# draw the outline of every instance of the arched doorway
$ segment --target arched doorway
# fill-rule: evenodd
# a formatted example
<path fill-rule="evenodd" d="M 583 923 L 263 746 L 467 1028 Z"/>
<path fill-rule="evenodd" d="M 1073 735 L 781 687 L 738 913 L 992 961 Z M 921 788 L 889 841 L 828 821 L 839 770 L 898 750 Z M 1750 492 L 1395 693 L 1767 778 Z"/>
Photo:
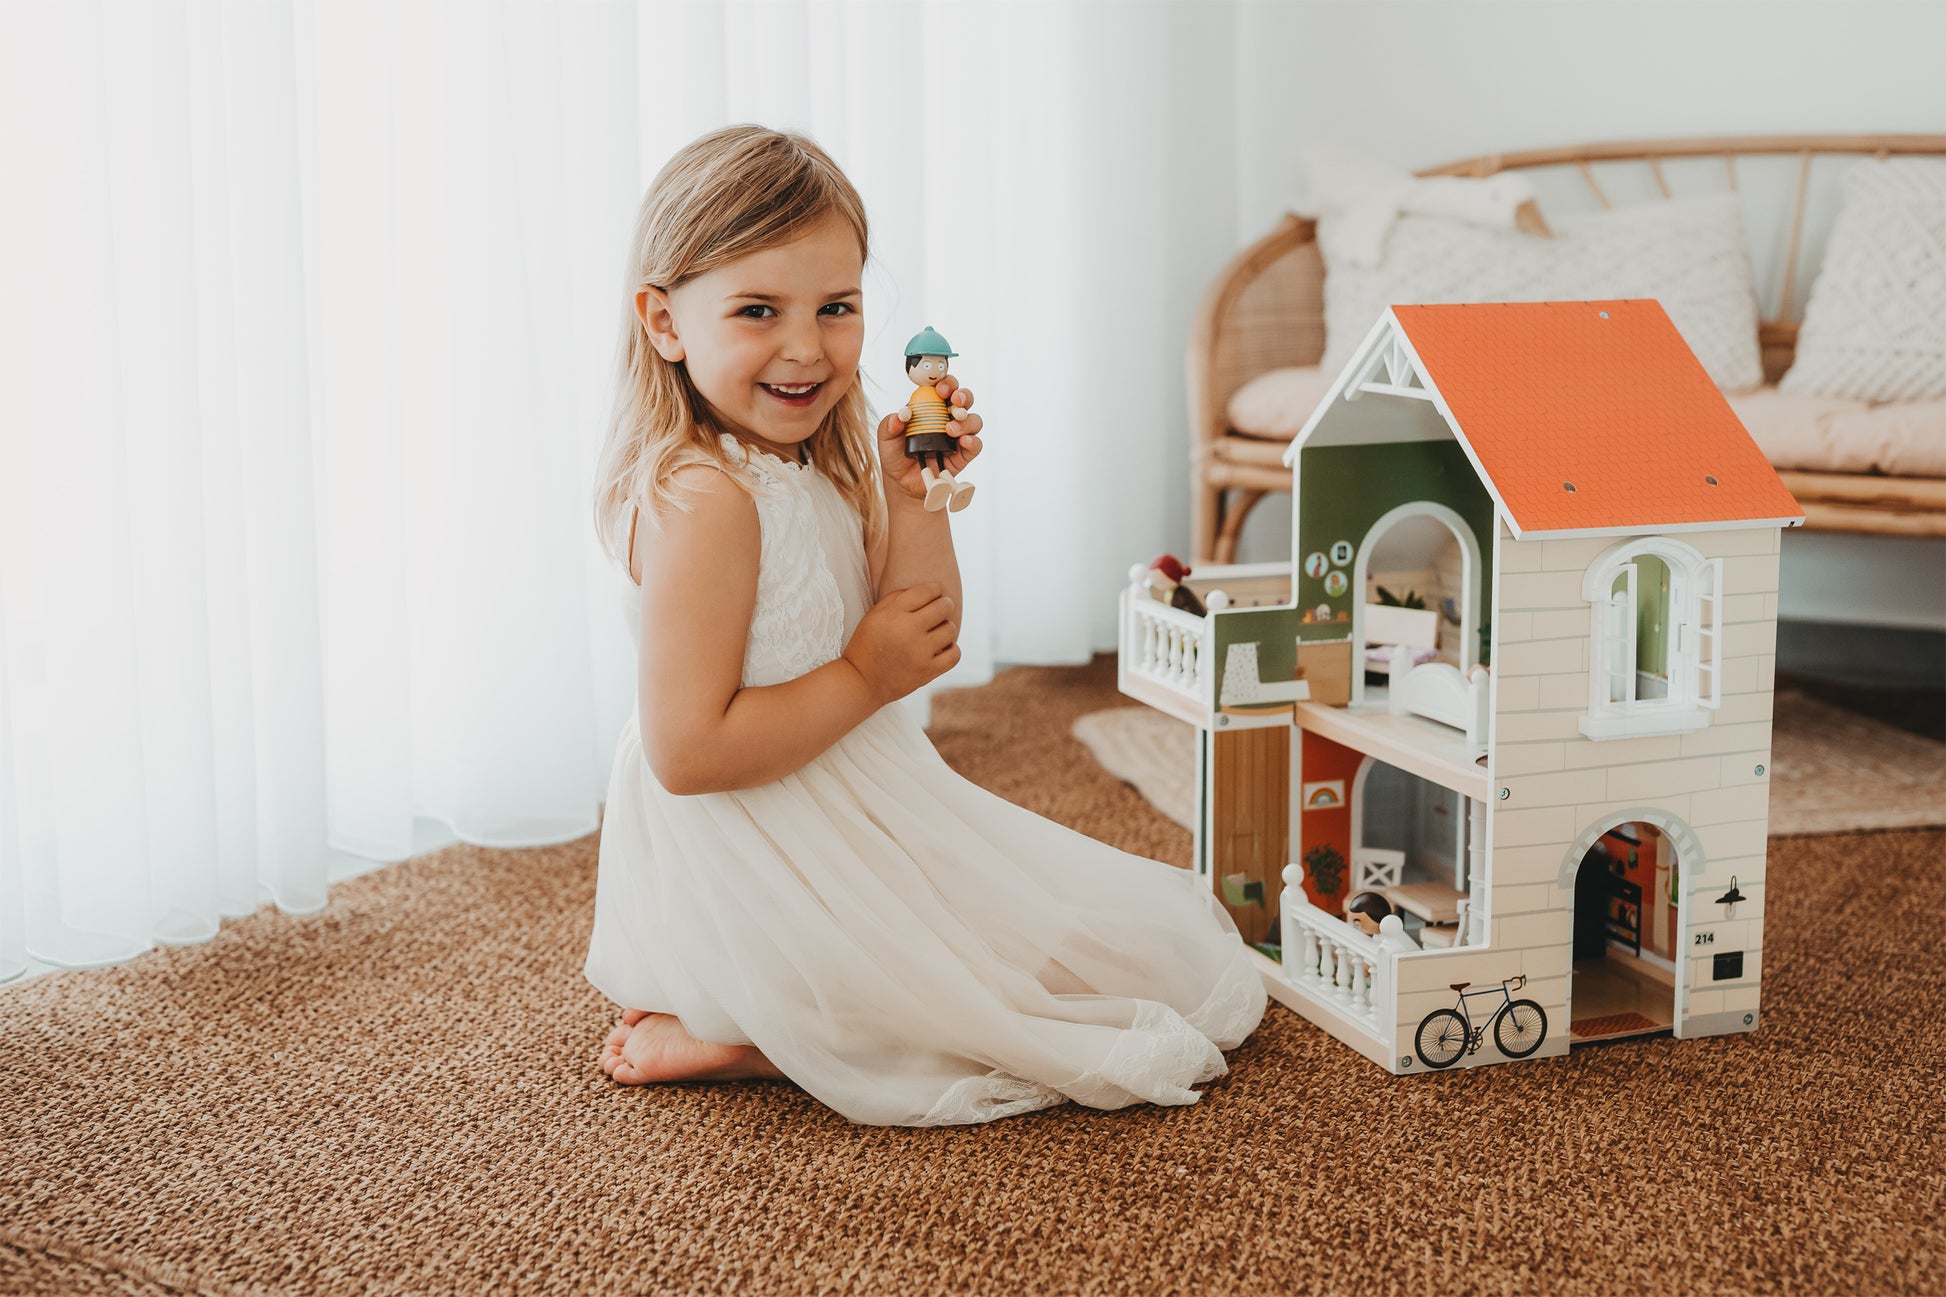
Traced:
<path fill-rule="evenodd" d="M 1571 1043 L 1672 1031 L 1681 1021 L 1684 994 L 1681 953 L 1684 922 L 1680 882 L 1686 871 L 1702 869 L 1701 845 L 1688 825 L 1666 812 L 1646 808 L 1599 820 L 1581 833 L 1564 861 L 1560 881 L 1571 900 L 1573 944 L 1568 1013 Z"/>
<path fill-rule="evenodd" d="M 1482 569 L 1479 542 L 1458 512 L 1432 501 L 1416 501 L 1391 509 L 1373 524 L 1356 551 L 1352 574 L 1352 704 L 1364 703 L 1368 670 L 1384 674 L 1385 664 L 1368 659 L 1365 609 L 1368 603 L 1384 603 L 1390 597 L 1409 604 L 1414 598 L 1438 618 L 1436 656 L 1465 672 L 1480 660 L 1478 602 Z"/>

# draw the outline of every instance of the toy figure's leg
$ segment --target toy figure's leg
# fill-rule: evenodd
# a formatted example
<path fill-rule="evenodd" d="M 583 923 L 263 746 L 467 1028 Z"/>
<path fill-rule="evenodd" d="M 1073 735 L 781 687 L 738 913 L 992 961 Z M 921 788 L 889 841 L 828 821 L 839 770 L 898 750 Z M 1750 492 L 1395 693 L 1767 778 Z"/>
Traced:
<path fill-rule="evenodd" d="M 975 492 L 975 484 L 959 481 L 954 477 L 949 506 L 949 511 L 958 511 L 966 507 Z"/>
<path fill-rule="evenodd" d="M 929 466 L 924 466 L 924 458 L 922 455 L 922 479 L 927 489 L 923 506 L 929 511 L 937 511 L 946 507 L 953 491 L 953 483 L 951 477 L 941 475 Z"/>

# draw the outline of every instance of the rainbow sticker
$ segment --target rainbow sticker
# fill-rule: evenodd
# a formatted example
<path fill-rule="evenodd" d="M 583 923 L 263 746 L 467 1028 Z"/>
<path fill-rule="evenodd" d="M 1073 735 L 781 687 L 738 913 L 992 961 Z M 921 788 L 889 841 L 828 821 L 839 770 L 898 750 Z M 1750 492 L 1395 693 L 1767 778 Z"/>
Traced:
<path fill-rule="evenodd" d="M 1336 808 L 1344 804 L 1345 793 L 1343 780 L 1305 782 L 1302 787 L 1302 803 L 1305 810 Z"/>

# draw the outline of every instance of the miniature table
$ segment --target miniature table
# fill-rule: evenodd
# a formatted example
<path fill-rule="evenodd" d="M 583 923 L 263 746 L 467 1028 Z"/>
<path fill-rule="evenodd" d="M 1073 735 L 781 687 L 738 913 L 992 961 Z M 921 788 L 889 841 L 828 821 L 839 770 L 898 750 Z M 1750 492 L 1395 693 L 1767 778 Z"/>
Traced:
<path fill-rule="evenodd" d="M 1459 918 L 1458 903 L 1467 895 L 1442 883 L 1430 882 L 1386 887 L 1379 892 L 1396 908 L 1414 914 L 1429 924 L 1456 924 Z"/>

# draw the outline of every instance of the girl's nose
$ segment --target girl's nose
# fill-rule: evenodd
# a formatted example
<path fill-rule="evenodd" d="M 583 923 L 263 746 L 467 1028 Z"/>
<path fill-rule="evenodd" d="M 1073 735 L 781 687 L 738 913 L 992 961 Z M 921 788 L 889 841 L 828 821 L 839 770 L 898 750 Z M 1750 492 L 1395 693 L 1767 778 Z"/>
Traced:
<path fill-rule="evenodd" d="M 816 323 L 798 325 L 785 333 L 780 346 L 780 357 L 793 363 L 808 364 L 818 361 L 822 354 L 822 344 Z"/>

